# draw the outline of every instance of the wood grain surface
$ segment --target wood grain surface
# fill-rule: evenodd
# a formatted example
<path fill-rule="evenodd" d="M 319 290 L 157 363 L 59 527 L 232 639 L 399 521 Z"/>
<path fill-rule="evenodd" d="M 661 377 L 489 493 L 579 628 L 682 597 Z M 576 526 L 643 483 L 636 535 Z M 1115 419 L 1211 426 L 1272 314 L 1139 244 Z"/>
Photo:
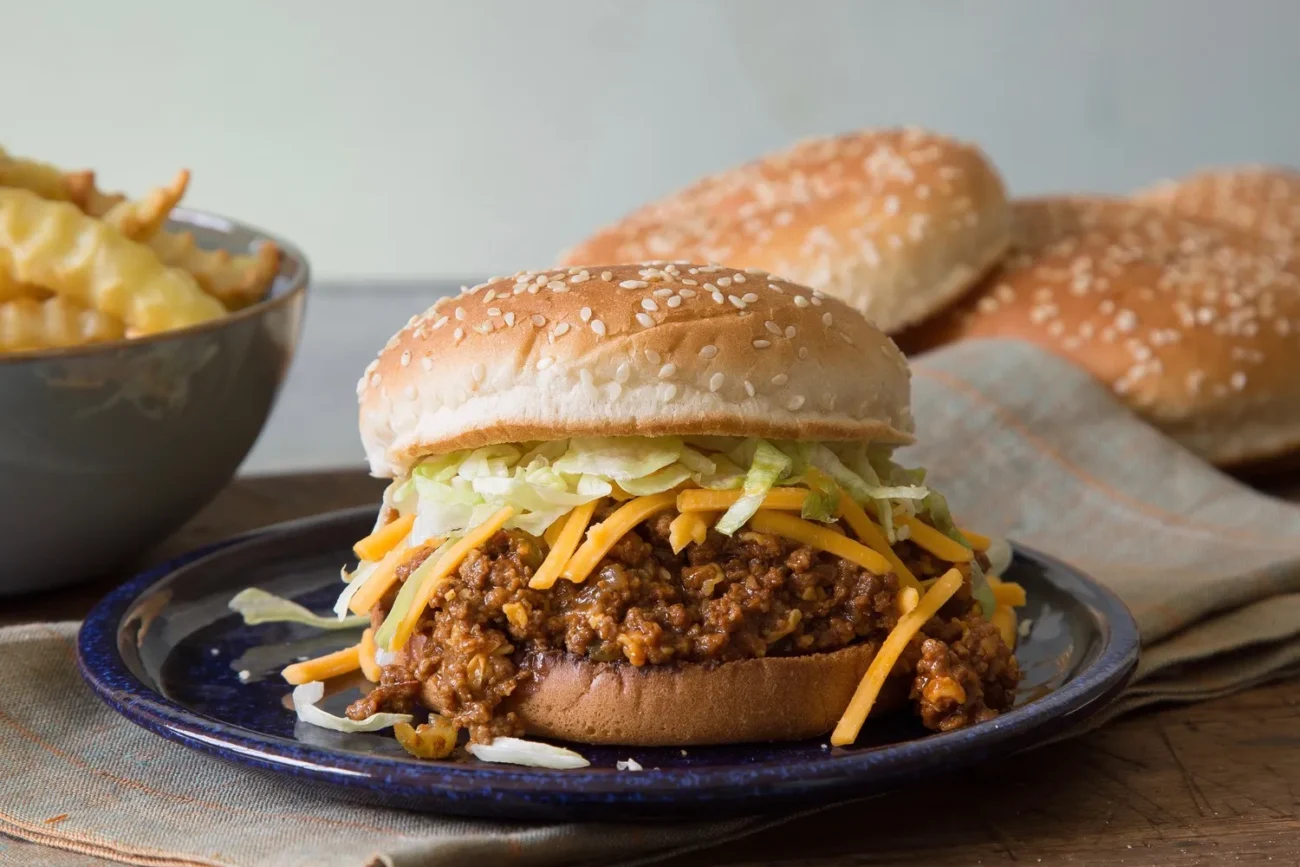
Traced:
<path fill-rule="evenodd" d="M 1056 744 L 976 770 L 925 781 L 886 797 L 840 805 L 722 846 L 661 862 L 674 867 L 713 865 L 957 865 L 1019 863 L 1098 865 L 1300 865 L 1300 680 L 1291 680 L 1214 701 L 1138 714 L 1072 741 Z M 4 602 L 0 624 L 77 618 L 126 574 L 209 542 L 283 520 L 377 501 L 383 483 L 356 472 L 241 478 L 162 546 L 126 569 L 69 590 Z M 1273 494 L 1300 502 L 1300 480 L 1270 485 Z"/>

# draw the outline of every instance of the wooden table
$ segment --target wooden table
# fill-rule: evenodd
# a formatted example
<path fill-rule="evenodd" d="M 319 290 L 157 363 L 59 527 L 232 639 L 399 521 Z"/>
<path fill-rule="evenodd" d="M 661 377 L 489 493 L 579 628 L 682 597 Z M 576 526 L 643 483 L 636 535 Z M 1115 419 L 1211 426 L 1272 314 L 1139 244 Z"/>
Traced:
<path fill-rule="evenodd" d="M 884 864 L 964 865 L 1019 862 L 1053 864 L 1122 865 L 1300 864 L 1300 679 L 1201 704 L 1140 714 L 1070 742 L 1053 745 L 982 769 L 953 775 L 884 798 L 837 807 L 715 849 L 663 862 L 674 867 L 713 865 L 779 865 Z M 205 543 L 274 522 L 338 508 L 376 502 L 382 484 L 355 472 L 240 479 L 145 561 L 150 564 Z M 77 588 L 4 604 L 0 624 L 79 617 L 122 576 L 112 576 Z M 1300 502 L 1300 483 L 1274 491 Z"/>

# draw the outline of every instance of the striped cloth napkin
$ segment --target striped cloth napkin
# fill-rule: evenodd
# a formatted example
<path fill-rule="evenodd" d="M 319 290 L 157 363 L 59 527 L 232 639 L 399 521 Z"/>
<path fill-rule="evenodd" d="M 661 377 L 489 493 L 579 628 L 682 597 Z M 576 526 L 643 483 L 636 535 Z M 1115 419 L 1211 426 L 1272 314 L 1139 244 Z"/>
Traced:
<path fill-rule="evenodd" d="M 924 441 L 906 454 L 907 462 L 929 467 L 932 481 L 973 524 L 1057 555 L 1104 581 L 1126 600 L 1140 624 L 1145 648 L 1137 678 L 1108 715 L 1159 702 L 1205 699 L 1283 675 L 1300 665 L 1300 509 L 1252 491 L 1209 468 L 1139 421 L 1081 372 L 1024 344 L 968 342 L 925 358 L 916 365 L 914 412 Z M 102 859 L 142 865 L 284 865 L 536 865 L 646 861 L 731 839 L 772 825 L 773 819 L 643 825 L 539 824 L 456 819 L 404 812 L 334 799 L 297 782 L 201 756 L 136 728 L 96 701 L 77 675 L 73 653 L 74 623 L 12 627 L 0 633 L 0 833 L 0 864 L 99 865 Z"/>

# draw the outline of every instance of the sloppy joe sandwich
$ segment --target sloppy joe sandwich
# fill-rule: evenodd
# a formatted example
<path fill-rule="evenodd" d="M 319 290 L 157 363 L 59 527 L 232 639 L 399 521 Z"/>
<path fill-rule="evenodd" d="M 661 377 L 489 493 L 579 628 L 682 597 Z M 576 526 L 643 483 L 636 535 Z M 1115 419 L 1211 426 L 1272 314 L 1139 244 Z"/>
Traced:
<path fill-rule="evenodd" d="M 393 337 L 359 382 L 361 434 L 373 473 L 391 478 L 374 532 L 360 541 L 336 610 L 370 618 L 358 647 L 293 666 L 285 677 L 300 684 L 359 666 L 375 686 L 347 710 L 353 723 L 399 719 L 398 736 L 415 755 L 444 756 L 461 736 L 480 757 L 487 746 L 537 735 L 581 744 L 694 745 L 832 736 L 834 744 L 852 744 L 868 715 L 892 710 L 913 715 L 929 730 L 947 731 L 987 720 L 1011 706 L 1020 673 L 1011 649 L 1022 589 L 993 575 L 986 537 L 958 528 L 922 470 L 900 467 L 892 452 L 913 440 L 908 365 L 891 340 L 843 302 L 764 272 L 709 265 L 656 263 L 525 272 L 441 300 Z"/>

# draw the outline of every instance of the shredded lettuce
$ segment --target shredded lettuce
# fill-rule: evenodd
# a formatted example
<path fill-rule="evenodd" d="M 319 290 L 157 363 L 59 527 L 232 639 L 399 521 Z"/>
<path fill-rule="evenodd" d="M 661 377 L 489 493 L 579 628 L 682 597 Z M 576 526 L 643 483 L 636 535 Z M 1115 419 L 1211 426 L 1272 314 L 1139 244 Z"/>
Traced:
<path fill-rule="evenodd" d="M 569 474 L 593 474 L 617 481 L 641 478 L 679 460 L 684 442 L 678 437 L 630 437 L 591 437 L 570 439 L 568 449 L 553 465 L 557 472 Z"/>
<path fill-rule="evenodd" d="M 716 530 L 725 535 L 732 535 L 744 525 L 760 507 L 764 497 L 782 475 L 790 468 L 792 461 L 788 456 L 765 440 L 753 438 L 738 450 L 752 451 L 752 458 L 742 486 L 743 495 L 723 514 L 715 526 Z"/>
<path fill-rule="evenodd" d="M 434 551 L 413 571 L 408 575 L 397 595 L 392 607 L 374 637 L 377 647 L 390 652 L 397 650 L 391 646 L 397 627 L 412 606 L 417 590 L 423 578 L 434 566 L 448 547 L 453 544 L 454 538 L 450 537 Z"/>
<path fill-rule="evenodd" d="M 677 461 L 693 473 L 702 476 L 712 476 L 718 472 L 718 467 L 716 462 L 690 446 L 683 446 Z"/>
<path fill-rule="evenodd" d="M 715 454 L 710 456 L 715 468 L 713 474 L 701 476 L 695 480 L 704 488 L 714 490 L 728 490 L 741 487 L 745 476 L 745 470 L 724 454 Z"/>
<path fill-rule="evenodd" d="M 969 548 L 973 546 L 956 525 L 951 515 L 946 499 L 937 492 L 932 491 L 922 500 L 922 507 L 929 516 L 931 524 L 943 534 Z M 972 592 L 979 604 L 985 617 L 991 617 L 996 607 L 996 600 L 982 568 L 974 558 L 970 562 Z"/>
<path fill-rule="evenodd" d="M 1013 552 L 1009 543 L 1005 538 L 997 537 L 991 537 L 989 549 L 984 553 L 990 562 L 990 573 L 1000 576 L 1005 575 L 1007 570 L 1010 566 L 1013 558 Z"/>
<path fill-rule="evenodd" d="M 414 718 L 411 714 L 389 713 L 377 713 L 359 721 L 333 715 L 316 706 L 324 696 L 324 684 L 319 681 L 312 681 L 296 687 L 292 693 L 292 703 L 299 720 L 318 727 L 346 733 L 372 732 L 381 730 L 402 722 L 410 723 Z"/>
<path fill-rule="evenodd" d="M 836 520 L 839 507 L 840 491 L 833 479 L 824 472 L 815 467 L 809 467 L 802 472 L 802 480 L 810 491 L 801 510 L 801 515 L 804 519 L 828 522 Z"/>
<path fill-rule="evenodd" d="M 342 572 L 342 576 L 347 585 L 334 604 L 333 610 L 338 620 L 343 621 L 348 618 L 348 607 L 352 599 L 373 573 L 378 566 L 378 562 L 362 562 L 354 572 L 349 575 L 344 568 Z"/>
<path fill-rule="evenodd" d="M 245 624 L 250 625 L 278 622 L 292 622 L 324 629 L 349 629 L 364 625 L 368 621 L 363 617 L 340 618 L 316 614 L 299 604 L 256 587 L 252 587 L 239 592 L 227 603 L 230 609 L 241 615 Z"/>
<path fill-rule="evenodd" d="M 633 496 L 646 496 L 667 491 L 692 478 L 693 474 L 691 470 L 682 463 L 674 463 L 639 479 L 627 479 L 619 482 L 621 488 Z"/>
<path fill-rule="evenodd" d="M 496 737 L 490 743 L 482 744 L 471 743 L 466 748 L 470 754 L 484 762 L 503 763 L 551 769 L 575 769 L 589 766 L 590 762 L 572 750 L 545 743 L 510 737 Z"/>

